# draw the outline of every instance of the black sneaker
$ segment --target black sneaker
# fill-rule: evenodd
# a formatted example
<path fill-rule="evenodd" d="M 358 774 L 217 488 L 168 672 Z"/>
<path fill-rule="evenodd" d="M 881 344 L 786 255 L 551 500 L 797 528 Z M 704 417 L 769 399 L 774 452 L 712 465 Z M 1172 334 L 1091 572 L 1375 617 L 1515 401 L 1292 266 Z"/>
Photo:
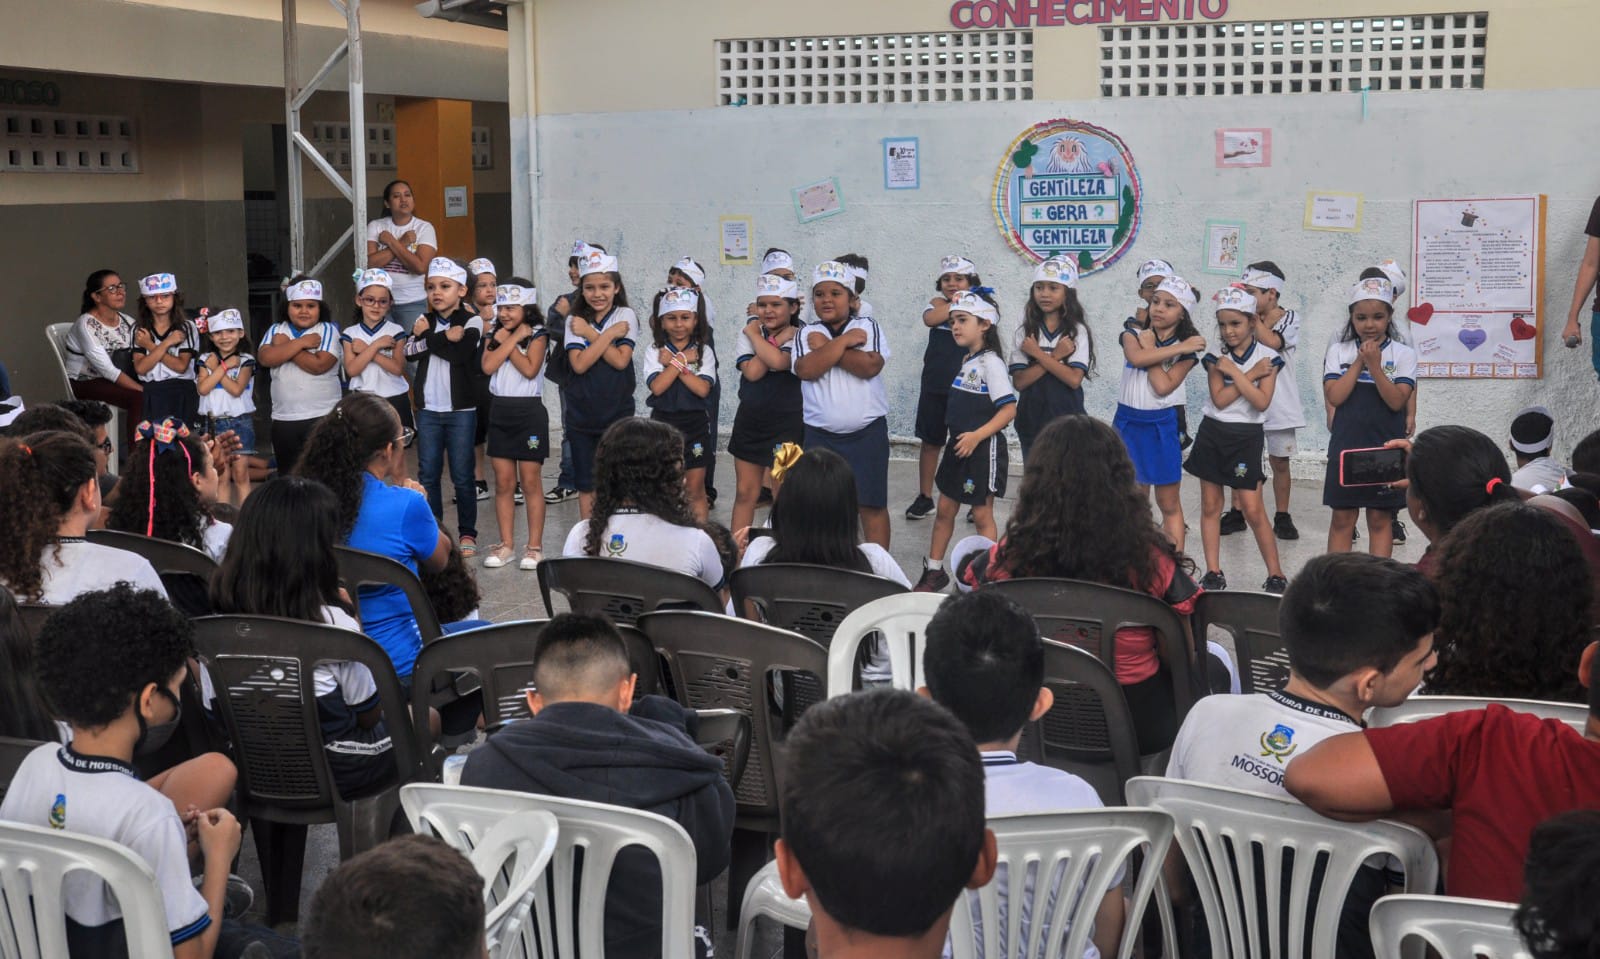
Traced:
<path fill-rule="evenodd" d="M 1352 543 L 1359 541 L 1361 539 L 1359 522 L 1356 527 L 1353 528 L 1352 533 Z"/>
<path fill-rule="evenodd" d="M 704 490 L 707 501 L 709 507 L 715 507 L 718 497 L 718 493 L 716 488 L 708 487 Z"/>
<path fill-rule="evenodd" d="M 1224 573 L 1220 571 L 1207 571 L 1202 578 L 1199 585 L 1203 590 L 1210 591 L 1219 591 L 1227 589 L 1227 582 Z"/>
<path fill-rule="evenodd" d="M 931 497 L 919 493 L 904 513 L 907 520 L 920 520 L 928 518 L 933 512 L 935 508 L 935 502 Z"/>
<path fill-rule="evenodd" d="M 560 503 L 578 496 L 578 491 L 573 488 L 557 485 L 544 494 L 544 499 L 547 504 L 555 504 Z"/>
<path fill-rule="evenodd" d="M 515 487 L 513 499 L 515 505 L 525 505 L 525 496 L 522 488 L 520 482 Z"/>
<path fill-rule="evenodd" d="M 1279 512 L 1275 514 L 1273 527 L 1275 536 L 1279 539 L 1286 540 L 1297 540 L 1300 535 L 1290 515 L 1285 512 Z"/>
<path fill-rule="evenodd" d="M 759 494 L 755 505 L 760 506 L 771 505 L 773 502 L 772 492 L 769 488 L 763 487 Z"/>
<path fill-rule="evenodd" d="M 973 509 L 970 507 L 966 514 L 966 523 L 970 525 L 975 525 L 975 514 Z"/>
<path fill-rule="evenodd" d="M 1278 595 L 1282 595 L 1286 590 L 1288 583 L 1286 577 L 1281 576 L 1268 576 L 1261 589 L 1265 592 Z"/>
<path fill-rule="evenodd" d="M 1220 533 L 1224 536 L 1243 531 L 1248 527 L 1242 512 L 1236 509 L 1229 509 L 1222 514 L 1220 520 Z"/>
<path fill-rule="evenodd" d="M 950 582 L 948 574 L 941 568 L 925 568 L 922 575 L 913 588 L 913 592 L 942 592 L 947 588 Z"/>
<path fill-rule="evenodd" d="M 491 494 L 486 480 L 478 480 L 475 482 L 476 488 L 476 499 L 479 501 L 484 501 L 489 499 Z"/>
<path fill-rule="evenodd" d="M 1404 545 L 1407 541 L 1407 537 L 1405 524 L 1396 518 L 1392 522 L 1392 542 L 1397 545 Z"/>

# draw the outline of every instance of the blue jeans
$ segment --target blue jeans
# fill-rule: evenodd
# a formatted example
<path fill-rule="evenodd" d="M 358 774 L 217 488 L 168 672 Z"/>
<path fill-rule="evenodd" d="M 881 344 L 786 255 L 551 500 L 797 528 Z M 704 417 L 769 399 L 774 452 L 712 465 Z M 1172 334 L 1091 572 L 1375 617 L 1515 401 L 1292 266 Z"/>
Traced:
<path fill-rule="evenodd" d="M 567 400 L 564 389 L 560 387 L 562 432 L 560 465 L 558 474 L 557 485 L 569 489 L 576 489 L 572 463 L 572 449 L 568 431 Z"/>
<path fill-rule="evenodd" d="M 455 491 L 459 536 L 476 538 L 477 494 L 474 477 L 474 436 L 476 412 L 471 410 L 444 413 L 419 409 L 416 414 L 418 469 L 429 505 L 436 519 L 443 519 L 441 484 L 444 456 L 448 455 L 451 481 Z"/>
<path fill-rule="evenodd" d="M 1598 377 L 1600 374 L 1600 309 L 1593 311 L 1591 319 L 1590 337 L 1592 365 Z"/>

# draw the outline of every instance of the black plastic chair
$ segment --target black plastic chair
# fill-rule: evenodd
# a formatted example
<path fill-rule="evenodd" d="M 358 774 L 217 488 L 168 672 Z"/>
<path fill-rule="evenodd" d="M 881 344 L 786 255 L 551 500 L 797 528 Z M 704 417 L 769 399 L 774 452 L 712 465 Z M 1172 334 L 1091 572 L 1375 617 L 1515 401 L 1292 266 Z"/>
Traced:
<path fill-rule="evenodd" d="M 44 743 L 40 741 L 8 737 L 0 737 L 0 800 L 3 800 L 11 782 L 21 764 L 32 751 Z"/>
<path fill-rule="evenodd" d="M 1280 690 L 1289 677 L 1289 658 L 1279 627 L 1278 616 L 1280 597 L 1272 593 L 1230 591 L 1204 593 L 1198 597 L 1193 616 L 1196 639 L 1204 643 L 1209 628 L 1216 627 L 1228 633 L 1232 639 L 1242 694 Z"/>
<path fill-rule="evenodd" d="M 386 556 L 337 545 L 335 549 L 341 578 L 347 587 L 359 620 L 360 594 L 362 588 L 379 587 L 393 587 L 402 590 L 418 624 L 422 644 L 425 646 L 443 635 L 442 626 L 418 576 L 403 564 Z"/>
<path fill-rule="evenodd" d="M 734 709 L 723 708 L 696 710 L 698 721 L 697 743 L 724 761 L 724 773 L 731 787 L 736 790 L 746 767 L 750 750 L 752 724 L 749 716 Z"/>
<path fill-rule="evenodd" d="M 206 663 L 217 692 L 216 705 L 233 742 L 241 816 L 251 820 L 267 895 L 267 924 L 297 920 L 307 825 L 336 822 L 342 860 L 385 841 L 399 811 L 398 786 L 417 777 L 418 753 L 406 711 L 408 704 L 389 658 L 376 641 L 351 630 L 275 617 L 228 615 L 195 619 L 195 642 Z M 314 689 L 314 665 L 330 661 L 351 661 L 365 664 L 375 678 L 397 773 L 393 781 L 361 797 L 345 798 L 338 793 L 326 758 Z"/>
<path fill-rule="evenodd" d="M 1076 580 L 1043 578 L 1023 578 L 996 582 L 985 586 L 1013 599 L 1032 614 L 1043 638 L 1081 648 L 1095 655 L 1115 676 L 1116 662 L 1115 634 L 1120 628 L 1145 625 L 1156 632 L 1158 658 L 1171 675 L 1176 723 L 1179 727 L 1201 692 L 1196 644 L 1190 637 L 1182 617 L 1164 602 L 1143 592 Z"/>
<path fill-rule="evenodd" d="M 722 600 L 713 589 L 697 578 L 681 572 L 621 559 L 590 557 L 564 557 L 540 561 L 537 572 L 538 583 L 547 614 L 554 616 L 551 592 L 562 593 L 572 611 L 603 614 L 619 625 L 634 625 L 642 615 L 664 608 L 692 609 L 721 614 L 725 608 Z"/>
<path fill-rule="evenodd" d="M 660 611 L 641 616 L 638 625 L 664 658 L 675 696 L 682 705 L 695 710 L 730 708 L 750 718 L 752 741 L 743 773 L 734 788 L 737 810 L 729 877 L 728 922 L 733 929 L 748 881 L 767 859 L 769 835 L 778 829 L 778 800 L 784 775 L 780 746 L 784 725 L 767 692 L 772 675 L 785 670 L 811 673 L 820 684 L 827 675 L 828 652 L 822 644 L 792 632 L 741 619 L 696 611 Z"/>
<path fill-rule="evenodd" d="M 850 612 L 877 599 L 907 591 L 906 587 L 890 579 L 871 574 L 811 564 L 773 563 L 739 568 L 728 578 L 734 609 L 741 615 L 747 615 L 747 602 L 755 607 L 761 622 L 792 631 L 827 645 L 839 625 Z"/>
<path fill-rule="evenodd" d="M 102 529 L 88 531 L 85 538 L 90 542 L 135 553 L 146 559 L 163 576 L 177 573 L 193 575 L 208 586 L 218 567 L 218 563 L 202 550 L 184 544 L 122 531 Z"/>
<path fill-rule="evenodd" d="M 1130 709 L 1114 674 L 1093 655 L 1080 648 L 1052 640 L 1045 640 L 1044 685 L 1054 693 L 1054 706 L 1034 725 L 1041 762 L 1082 776 L 1094 786 L 1106 806 L 1126 806 L 1123 788 L 1128 779 L 1139 774 L 1139 750 Z"/>

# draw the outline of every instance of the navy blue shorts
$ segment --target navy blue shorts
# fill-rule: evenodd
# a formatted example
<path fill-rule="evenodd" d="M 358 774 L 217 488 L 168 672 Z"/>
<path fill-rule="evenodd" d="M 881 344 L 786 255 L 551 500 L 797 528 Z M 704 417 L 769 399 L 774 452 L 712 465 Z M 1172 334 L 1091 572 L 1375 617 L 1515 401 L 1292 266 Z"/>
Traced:
<path fill-rule="evenodd" d="M 949 391 L 930 391 L 925 388 L 920 395 L 915 417 L 914 434 L 924 444 L 934 446 L 944 446 L 948 437 L 948 429 L 946 423 L 946 416 L 949 398 Z"/>
<path fill-rule="evenodd" d="M 858 506 L 865 508 L 886 508 L 888 503 L 887 476 L 889 445 L 886 417 L 879 417 L 860 430 L 850 433 L 834 433 L 808 424 L 805 428 L 804 449 L 824 448 L 839 454 L 850 466 L 854 476 L 858 497 Z"/>

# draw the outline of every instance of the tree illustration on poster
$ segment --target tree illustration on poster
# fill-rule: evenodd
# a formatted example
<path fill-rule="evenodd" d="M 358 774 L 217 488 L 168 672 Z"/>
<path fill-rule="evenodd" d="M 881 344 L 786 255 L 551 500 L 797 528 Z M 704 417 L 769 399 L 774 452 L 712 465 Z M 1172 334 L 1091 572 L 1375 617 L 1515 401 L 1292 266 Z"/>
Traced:
<path fill-rule="evenodd" d="M 1015 250 L 1036 262 L 1057 254 L 1073 255 L 1084 275 L 1106 268 L 1122 256 L 1133 244 L 1141 219 L 1141 185 L 1131 153 L 1118 135 L 1090 123 L 1066 118 L 1039 122 L 1010 143 L 1001 161 L 994 182 L 994 212 L 1002 234 Z"/>

